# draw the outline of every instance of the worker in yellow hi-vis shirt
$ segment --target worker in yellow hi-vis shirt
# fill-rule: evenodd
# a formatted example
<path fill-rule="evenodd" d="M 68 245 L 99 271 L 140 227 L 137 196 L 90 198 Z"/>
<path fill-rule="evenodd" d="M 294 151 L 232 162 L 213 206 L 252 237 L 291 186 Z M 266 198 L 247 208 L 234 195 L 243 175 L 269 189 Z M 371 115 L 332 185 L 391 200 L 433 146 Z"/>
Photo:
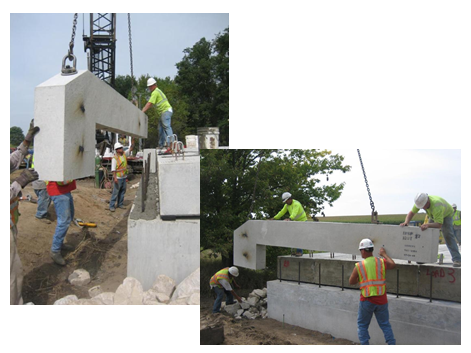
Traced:
<path fill-rule="evenodd" d="M 160 117 L 159 122 L 159 148 L 163 148 L 167 142 L 167 136 L 172 138 L 173 132 L 171 126 L 171 119 L 173 112 L 173 110 L 165 94 L 161 90 L 157 88 L 157 81 L 153 78 L 149 78 L 147 82 L 148 89 L 152 92 L 149 100 L 142 110 L 144 113 L 154 105 L 155 105 L 158 113 Z M 171 152 L 170 146 L 166 146 L 168 147 L 166 151 L 161 154 L 170 154 Z"/>
<path fill-rule="evenodd" d="M 284 220 L 287 221 L 299 221 L 303 222 L 307 220 L 307 217 L 302 205 L 299 201 L 293 199 L 291 194 L 289 192 L 285 192 L 282 196 L 283 203 L 285 204 L 282 210 L 278 214 L 274 216 L 271 220 L 277 220 L 281 218 L 286 212 L 289 212 L 290 217 Z M 303 256 L 303 249 L 296 249 L 296 256 Z"/>

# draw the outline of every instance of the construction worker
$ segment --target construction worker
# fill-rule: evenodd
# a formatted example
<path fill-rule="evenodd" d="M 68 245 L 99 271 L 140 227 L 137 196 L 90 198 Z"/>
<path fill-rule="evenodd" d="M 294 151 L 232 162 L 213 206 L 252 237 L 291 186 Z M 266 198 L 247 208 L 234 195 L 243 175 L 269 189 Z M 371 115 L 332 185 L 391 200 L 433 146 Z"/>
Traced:
<path fill-rule="evenodd" d="M 457 206 L 456 204 L 452 204 L 453 212 L 454 210 L 453 217 L 453 229 L 455 237 L 459 246 L 461 245 L 461 211 L 459 210 L 457 210 Z"/>
<path fill-rule="evenodd" d="M 285 219 L 285 221 L 298 221 L 303 222 L 307 220 L 307 217 L 302 205 L 299 201 L 293 199 L 291 194 L 288 192 L 282 193 L 282 200 L 285 205 L 281 211 L 270 220 L 277 220 L 281 218 L 288 210 L 290 217 Z M 303 249 L 296 249 L 296 256 L 303 256 Z"/>
<path fill-rule="evenodd" d="M 124 204 L 123 206 L 125 191 L 126 193 L 126 181 L 128 173 L 127 168 L 127 158 L 133 150 L 134 146 L 134 139 L 132 139 L 132 143 L 128 150 L 124 153 L 123 145 L 119 142 L 115 143 L 114 147 L 115 153 L 112 162 L 111 170 L 113 174 L 114 185 L 112 194 L 109 206 L 111 212 L 115 212 L 116 203 L 117 201 L 117 207 L 120 208 L 125 209 Z"/>
<path fill-rule="evenodd" d="M 348 282 L 352 285 L 359 283 L 361 292 L 357 323 L 358 325 L 358 337 L 362 345 L 368 345 L 370 337 L 368 331 L 369 325 L 374 314 L 378 323 L 384 334 L 385 340 L 388 345 L 395 345 L 396 341 L 389 320 L 389 316 L 386 286 L 386 270 L 395 268 L 395 263 L 386 253 L 385 249 L 381 247 L 378 254 L 384 258 L 373 257 L 374 243 L 369 239 L 363 239 L 359 245 L 359 249 L 364 260 L 356 264 Z"/>
<path fill-rule="evenodd" d="M 224 294 L 226 294 L 226 305 L 234 304 L 234 296 L 238 302 L 242 302 L 242 300 L 231 287 L 232 282 L 237 288 L 241 288 L 235 281 L 235 277 L 239 277 L 239 271 L 237 267 L 232 266 L 223 269 L 219 271 L 211 277 L 210 282 L 210 286 L 215 292 L 217 297 L 214 303 L 212 313 L 220 313 L 221 305 Z"/>
<path fill-rule="evenodd" d="M 36 215 L 35 214 L 36 219 L 41 220 L 48 222 L 46 218 L 48 214 L 48 209 L 51 203 L 51 200 L 48 194 L 46 189 L 46 185 L 45 181 L 41 180 L 35 180 L 32 184 L 33 189 L 38 198 L 38 203 Z M 34 160 L 35 156 L 33 153 L 31 168 L 34 168 Z"/>
<path fill-rule="evenodd" d="M 71 192 L 76 189 L 76 180 L 69 180 L 64 182 L 52 181 L 46 181 L 46 187 L 49 195 L 54 204 L 55 211 L 57 216 L 57 223 L 52 243 L 50 255 L 54 262 L 59 265 L 64 266 L 66 263 L 61 254 L 61 250 L 68 251 L 73 249 L 72 245 L 64 243 L 65 237 L 71 222 L 74 220 L 74 201 Z"/>
<path fill-rule="evenodd" d="M 157 81 L 153 78 L 148 78 L 147 85 L 148 89 L 152 92 L 149 100 L 142 110 L 144 113 L 154 105 L 155 105 L 159 116 L 160 116 L 159 123 L 159 140 L 158 147 L 161 149 L 166 145 L 167 141 L 167 137 L 173 137 L 173 132 L 171 126 L 171 119 L 173 112 L 171 105 L 170 105 L 166 96 L 161 90 L 157 88 Z M 171 152 L 170 146 L 166 146 L 168 147 L 166 151 L 161 154 L 170 154 Z"/>
<path fill-rule="evenodd" d="M 422 230 L 430 228 L 436 228 L 441 229 L 444 238 L 448 249 L 452 257 L 453 267 L 461 267 L 461 257 L 457 243 L 453 231 L 453 208 L 447 201 L 440 197 L 429 195 L 425 193 L 418 193 L 415 198 L 413 207 L 406 217 L 405 222 L 400 224 L 400 226 L 407 226 L 416 213 L 418 213 L 420 209 L 424 209 L 431 220 L 429 223 L 420 226 Z"/>
<path fill-rule="evenodd" d="M 22 293 L 23 271 L 22 264 L 17 251 L 17 235 L 18 237 L 17 225 L 19 217 L 19 196 L 26 185 L 31 182 L 38 179 L 38 174 L 33 170 L 26 169 L 21 172 L 18 170 L 21 163 L 28 152 L 28 148 L 33 140 L 35 134 L 39 131 L 39 127 L 34 127 L 33 119 L 24 141 L 18 147 L 15 151 L 10 154 L 10 305 L 19 305 L 23 304 Z"/>

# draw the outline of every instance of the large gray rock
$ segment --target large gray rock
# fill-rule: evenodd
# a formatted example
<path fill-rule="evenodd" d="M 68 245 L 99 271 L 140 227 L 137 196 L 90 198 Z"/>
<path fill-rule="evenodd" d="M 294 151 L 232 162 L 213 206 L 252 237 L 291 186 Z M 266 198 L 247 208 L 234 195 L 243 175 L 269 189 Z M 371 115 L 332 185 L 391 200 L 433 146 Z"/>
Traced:
<path fill-rule="evenodd" d="M 248 301 L 242 301 L 244 302 L 240 303 L 242 309 L 247 310 L 251 307 L 250 303 L 246 302 Z"/>
<path fill-rule="evenodd" d="M 251 297 L 250 295 L 247 300 L 247 304 L 248 302 L 251 306 L 255 306 L 260 300 L 260 298 L 256 296 Z"/>
<path fill-rule="evenodd" d="M 100 284 L 89 289 L 88 292 L 91 298 L 95 297 L 100 294 L 102 293 L 101 287 Z"/>
<path fill-rule="evenodd" d="M 250 312 L 251 311 L 246 311 L 243 313 L 243 317 L 245 317 L 249 319 L 255 319 L 257 316 L 258 315 Z"/>
<path fill-rule="evenodd" d="M 200 268 L 196 270 L 182 281 L 177 287 L 171 298 L 171 301 L 181 298 L 190 297 L 192 294 L 200 292 Z"/>
<path fill-rule="evenodd" d="M 90 275 L 86 270 L 82 269 L 76 269 L 68 278 L 69 282 L 73 285 L 79 286 L 83 286 L 88 284 L 91 280 Z"/>
<path fill-rule="evenodd" d="M 156 290 L 151 288 L 143 294 L 143 304 L 148 305 L 162 305 L 167 304 L 170 298 L 165 294 L 157 292 Z"/>
<path fill-rule="evenodd" d="M 152 289 L 156 290 L 157 292 L 162 293 L 166 295 L 170 298 L 172 295 L 176 287 L 176 282 L 171 278 L 165 275 L 159 275 L 155 281 L 152 287 Z"/>
<path fill-rule="evenodd" d="M 143 304 L 143 296 L 144 292 L 141 283 L 136 279 L 131 277 L 127 277 L 119 287 L 116 291 L 114 298 L 114 305 L 139 305 Z"/>
<path fill-rule="evenodd" d="M 115 293 L 111 292 L 105 292 L 100 294 L 99 294 L 93 298 L 95 298 L 100 300 L 106 305 L 113 305 L 114 303 L 114 299 Z"/>
<path fill-rule="evenodd" d="M 240 305 L 237 301 L 236 303 L 230 305 L 226 305 L 224 309 L 227 312 L 231 315 L 233 316 L 237 314 L 238 310 L 241 309 Z"/>
<path fill-rule="evenodd" d="M 200 293 L 194 293 L 188 298 L 187 303 L 187 305 L 200 305 Z"/>
<path fill-rule="evenodd" d="M 251 293 L 255 293 L 254 294 L 261 298 L 265 298 L 267 296 L 267 292 L 265 288 L 265 290 L 258 289 L 256 289 Z"/>
<path fill-rule="evenodd" d="M 62 298 L 55 301 L 53 305 L 66 305 L 73 304 L 78 301 L 78 297 L 75 295 L 69 295 L 67 296 Z"/>

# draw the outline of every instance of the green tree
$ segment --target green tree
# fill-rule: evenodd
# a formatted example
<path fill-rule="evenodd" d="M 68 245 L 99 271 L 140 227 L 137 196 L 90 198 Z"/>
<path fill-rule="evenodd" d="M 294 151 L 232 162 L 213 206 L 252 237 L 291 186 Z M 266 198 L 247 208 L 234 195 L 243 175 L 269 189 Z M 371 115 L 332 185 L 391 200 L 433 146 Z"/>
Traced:
<path fill-rule="evenodd" d="M 25 137 L 21 128 L 15 126 L 10 128 L 10 144 L 16 147 L 17 146 L 21 144 Z"/>
<path fill-rule="evenodd" d="M 183 95 L 187 101 L 189 114 L 188 119 L 188 124 L 192 129 L 195 134 L 198 127 L 204 127 L 215 126 L 220 128 L 220 144 L 229 145 L 229 29 L 227 28 L 223 33 L 218 35 L 212 42 L 208 41 L 204 38 L 200 39 L 192 48 L 188 48 L 184 50 L 184 58 L 180 62 L 176 64 L 178 71 L 175 81 L 180 87 Z"/>
<path fill-rule="evenodd" d="M 344 157 L 325 150 L 203 150 L 201 156 L 201 178 L 200 182 L 201 212 L 201 235 L 200 240 L 202 249 L 211 249 L 216 253 L 221 253 L 224 267 L 232 264 L 233 231 L 249 219 L 265 219 L 273 217 L 282 207 L 281 194 L 286 191 L 290 192 L 296 200 L 300 201 L 311 219 L 323 210 L 325 202 L 330 205 L 340 197 L 345 183 L 319 186 L 320 177 L 326 177 L 335 171 L 348 172 L 352 167 L 343 164 Z M 271 256 L 267 256 L 267 266 L 276 267 L 276 251 L 270 249 Z"/>

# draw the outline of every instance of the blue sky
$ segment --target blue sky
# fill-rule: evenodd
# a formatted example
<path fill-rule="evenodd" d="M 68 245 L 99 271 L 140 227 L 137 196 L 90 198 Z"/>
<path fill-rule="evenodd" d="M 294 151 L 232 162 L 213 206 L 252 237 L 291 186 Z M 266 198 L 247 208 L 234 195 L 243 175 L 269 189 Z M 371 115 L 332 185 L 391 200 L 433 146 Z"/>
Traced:
<path fill-rule="evenodd" d="M 381 215 L 392 214 L 406 214 L 412 209 L 415 195 L 420 192 L 442 197 L 451 204 L 456 203 L 461 210 L 461 150 L 413 149 L 372 149 L 365 148 L 360 150 L 373 202 L 381 220 Z M 329 178 L 328 184 L 346 182 L 341 198 L 334 202 L 332 207 L 325 205 L 325 216 L 358 215 L 371 215 L 371 208 L 363 174 L 356 148 L 349 149 L 343 147 L 329 149 L 334 154 L 339 154 L 345 157 L 344 163 L 353 167 L 349 173 L 334 172 Z M 321 178 L 322 185 L 326 183 L 325 179 Z"/>
<path fill-rule="evenodd" d="M 73 14 L 34 14 L 10 14 L 10 126 L 19 126 L 25 132 L 34 113 L 34 88 L 60 72 L 63 58 L 67 53 L 72 33 Z M 229 26 L 229 13 L 216 13 L 158 14 L 146 13 L 144 14 L 131 14 L 132 49 L 133 53 L 133 70 L 136 77 L 145 74 L 163 78 L 168 76 L 172 78 L 178 73 L 175 64 L 184 57 L 183 50 L 192 46 L 203 37 L 209 41 Z M 116 75 L 131 75 L 128 26 L 127 13 L 118 13 L 116 27 Z M 85 26 L 85 35 L 89 35 L 89 13 L 78 15 L 74 47 L 74 53 L 77 58 L 77 69 L 82 70 L 87 69 L 86 55 L 82 37 Z"/>

